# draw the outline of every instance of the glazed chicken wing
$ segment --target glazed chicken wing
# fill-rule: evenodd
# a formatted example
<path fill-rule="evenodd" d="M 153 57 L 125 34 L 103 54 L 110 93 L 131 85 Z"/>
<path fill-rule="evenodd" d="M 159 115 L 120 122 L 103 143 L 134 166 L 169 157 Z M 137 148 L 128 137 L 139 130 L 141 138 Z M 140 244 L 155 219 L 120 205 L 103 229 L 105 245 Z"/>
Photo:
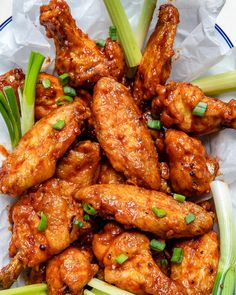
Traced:
<path fill-rule="evenodd" d="M 183 82 L 176 82 L 172 81 L 164 87 L 159 85 L 157 88 L 158 97 L 152 101 L 152 105 L 153 113 L 160 114 L 161 122 L 168 128 L 173 126 L 187 133 L 190 133 L 194 135 L 202 135 L 212 133 L 226 127 L 236 129 L 236 100 L 231 100 L 230 102 L 226 103 L 218 99 L 208 97 L 196 86 Z M 193 111 L 199 102 L 203 102 L 207 104 L 207 109 L 203 117 L 193 115 Z"/>
<path fill-rule="evenodd" d="M 67 287 L 72 295 L 77 295 L 82 294 L 83 287 L 87 284 L 98 271 L 98 266 L 91 263 L 92 255 L 88 251 L 79 249 L 74 247 L 70 247 L 60 254 L 51 259 L 48 264 L 46 270 L 46 281 L 48 285 L 48 295 L 64 295 Z"/>
<path fill-rule="evenodd" d="M 186 196 L 197 196 L 210 191 L 210 182 L 214 180 L 219 167 L 217 160 L 209 155 L 207 153 L 203 145 L 200 140 L 191 137 L 184 133 L 185 132 L 169 129 L 166 133 L 166 137 L 165 141 L 166 145 L 166 151 L 169 158 L 170 164 L 170 177 L 172 186 L 174 191 L 178 193 L 182 194 Z"/>
<path fill-rule="evenodd" d="M 54 111 L 36 123 L 22 138 L 14 150 L 3 163 L 2 167 L 0 170 L 0 191 L 13 196 L 20 196 L 25 190 L 46 180 L 53 176 L 56 166 L 56 162 L 65 152 L 75 139 L 80 132 L 80 126 L 83 120 L 87 118 L 87 110 L 81 103 L 71 103 L 60 108 Z M 65 123 L 64 127 L 60 130 L 53 129 L 53 125 L 62 119 Z"/>
<path fill-rule="evenodd" d="M 172 4 L 160 5 L 160 10 L 158 22 L 155 29 L 150 38 L 145 49 L 144 53 L 135 78 L 134 86 L 134 90 L 133 94 L 135 99 L 139 104 L 143 101 L 152 99 L 156 94 L 156 87 L 158 84 L 165 85 L 166 81 L 169 77 L 171 69 L 171 59 L 174 54 L 173 47 L 174 40 L 176 33 L 177 26 L 179 22 L 179 15 L 178 11 Z"/>
<path fill-rule="evenodd" d="M 2 91 L 5 86 L 11 86 L 14 90 L 16 96 L 18 96 L 18 88 L 19 86 L 23 86 L 24 82 L 24 74 L 22 70 L 20 69 L 14 69 L 2 75 L 0 75 L 0 91 Z"/>
<path fill-rule="evenodd" d="M 143 121 L 142 116 L 138 108 L 126 87 L 112 79 L 108 78 L 101 78 L 95 87 L 92 107 L 92 111 L 95 121 L 95 132 L 100 143 L 113 167 L 116 171 L 124 173 L 130 183 L 132 183 L 149 188 L 156 189 L 160 188 L 160 174 L 158 164 L 158 158 L 156 150 L 149 131 L 147 127 Z"/>
<path fill-rule="evenodd" d="M 154 261 L 152 257 L 149 245 L 149 239 L 143 234 L 136 232 L 120 232 L 119 227 L 116 229 L 114 224 L 107 224 L 104 229 L 103 232 L 95 235 L 93 241 L 93 250 L 97 258 L 104 266 L 104 278 L 107 282 L 115 285 L 125 290 L 138 294 L 172 295 L 186 294 L 183 287 L 178 283 L 176 283 L 170 279 L 164 274 L 161 271 Z M 124 263 L 120 264 L 115 261 L 120 254 L 126 255 L 127 259 Z"/>
<path fill-rule="evenodd" d="M 146 190 L 138 187 L 127 185 L 105 184 L 95 185 L 82 189 L 77 192 L 75 198 L 83 202 L 92 205 L 97 212 L 106 218 L 107 215 L 110 219 L 112 217 L 118 222 L 125 225 L 138 228 L 144 231 L 151 232 L 163 238 L 186 237 L 190 237 L 202 234 L 212 229 L 213 223 L 213 219 L 211 213 L 207 212 L 201 207 L 196 204 L 189 202 L 181 203 L 175 200 L 170 196 L 160 192 Z M 166 212 L 166 216 L 162 218 L 157 217 L 152 210 L 154 207 L 164 209 Z M 195 220 L 189 224 L 186 224 L 185 217 L 190 213 L 195 215 Z"/>
<path fill-rule="evenodd" d="M 213 287 L 216 275 L 218 265 L 219 255 L 219 243 L 215 232 L 212 231 L 198 238 L 179 242 L 175 246 L 180 247 L 184 250 L 184 256 L 183 260 L 181 264 L 172 264 L 171 269 L 171 278 L 175 281 L 179 283 L 186 288 L 188 295 L 207 295 L 211 294 Z"/>
<path fill-rule="evenodd" d="M 94 85 L 101 77 L 107 76 L 111 76 L 119 80 L 121 80 L 124 74 L 125 68 L 125 64 L 123 54 L 118 43 L 108 40 L 104 51 L 101 51 L 94 41 L 92 40 L 77 27 L 74 19 L 72 18 L 68 4 L 63 0 L 51 0 L 48 5 L 41 6 L 40 23 L 46 28 L 47 36 L 54 39 L 56 50 L 56 70 L 58 74 L 69 73 L 71 85 L 75 87 Z"/>
<path fill-rule="evenodd" d="M 107 160 L 106 162 L 102 163 L 101 168 L 99 175 L 98 182 L 100 184 L 122 184 L 126 182 L 124 175 L 123 175 L 115 170 L 114 169 Z"/>
<path fill-rule="evenodd" d="M 99 174 L 100 168 L 100 149 L 99 144 L 94 142 L 88 141 L 79 142 L 69 151 L 67 155 L 62 158 L 59 162 L 56 169 L 55 177 L 71 182 L 77 185 L 77 187 L 85 187 L 96 183 Z"/>
<path fill-rule="evenodd" d="M 79 234 L 83 233 L 90 227 L 88 223 L 83 220 L 83 209 L 81 205 L 75 202 L 73 198 L 76 186 L 71 183 L 56 179 L 51 179 L 43 184 L 34 192 L 22 196 L 16 204 L 12 207 L 10 217 L 13 224 L 13 233 L 9 248 L 9 253 L 10 257 L 15 257 L 11 263 L 0 271 L 0 284 L 7 288 L 14 282 L 8 278 L 17 278 L 21 270 L 19 266 L 26 267 L 33 267 L 45 261 L 54 255 L 60 252 L 69 246 L 74 241 L 78 238 Z M 46 219 L 46 226 L 40 227 L 42 216 L 42 212 Z M 84 223 L 81 229 L 73 222 L 78 220 Z M 17 265 L 14 268 L 13 263 Z"/>

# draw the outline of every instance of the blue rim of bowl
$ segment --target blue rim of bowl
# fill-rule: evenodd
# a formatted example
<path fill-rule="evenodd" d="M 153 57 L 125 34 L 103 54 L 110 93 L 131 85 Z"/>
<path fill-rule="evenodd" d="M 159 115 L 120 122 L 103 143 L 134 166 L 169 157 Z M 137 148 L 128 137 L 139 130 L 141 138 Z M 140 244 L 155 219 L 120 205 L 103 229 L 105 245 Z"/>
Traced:
<path fill-rule="evenodd" d="M 219 25 L 215 24 L 215 28 L 217 32 L 221 35 L 229 47 L 229 48 L 233 48 L 234 46 L 233 44 L 227 35 L 222 29 Z M 2 31 L 8 24 L 12 22 L 12 16 L 11 16 L 0 25 L 0 31 Z"/>

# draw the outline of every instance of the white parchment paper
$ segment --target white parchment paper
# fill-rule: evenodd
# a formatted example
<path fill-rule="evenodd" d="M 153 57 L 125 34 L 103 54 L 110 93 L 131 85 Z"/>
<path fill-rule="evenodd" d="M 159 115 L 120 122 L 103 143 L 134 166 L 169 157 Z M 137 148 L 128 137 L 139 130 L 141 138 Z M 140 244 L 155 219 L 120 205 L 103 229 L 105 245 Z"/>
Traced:
<path fill-rule="evenodd" d="M 189 81 L 203 74 L 208 70 L 212 73 L 225 71 L 235 69 L 236 61 L 236 53 L 234 49 L 230 50 L 218 35 L 214 27 L 216 18 L 224 4 L 224 0 L 172 0 L 171 2 L 179 9 L 180 15 L 180 22 L 175 42 L 175 56 L 173 60 L 173 66 L 171 79 L 182 81 Z M 38 51 L 50 58 L 51 62 L 49 69 L 53 69 L 53 62 L 55 54 L 53 41 L 46 38 L 44 29 L 39 23 L 39 9 L 40 5 L 48 3 L 48 0 L 13 0 L 13 22 L 11 25 L 11 30 L 2 31 L 0 35 L 0 74 L 16 66 L 26 69 L 29 55 L 31 50 Z M 102 0 L 68 0 L 73 15 L 76 20 L 79 27 L 90 35 L 93 39 L 104 38 L 108 35 L 108 29 L 111 23 Z M 220 159 L 220 169 L 222 173 L 221 177 L 230 185 L 233 198 L 235 217 L 236 214 L 236 130 L 225 130 L 211 136 L 207 139 L 209 151 Z M 11 234 L 8 229 L 9 225 L 8 220 L 8 208 L 12 200 L 6 196 L 1 196 L 0 203 L 0 268 L 9 262 L 8 253 L 8 245 Z M 143 0 L 122 0 L 134 31 L 137 24 L 138 18 Z M 3 119 L 0 117 L 0 143 L 10 149 L 10 143 Z M 156 23 L 158 8 L 157 7 L 150 29 L 149 36 Z M 221 97 L 227 100 L 234 94 L 228 94 Z M 158 6 L 166 2 L 158 0 Z M 218 65 L 210 69 L 214 64 Z M 232 23 L 232 30 L 235 26 Z M 0 158 L 1 165 L 2 158 Z"/>

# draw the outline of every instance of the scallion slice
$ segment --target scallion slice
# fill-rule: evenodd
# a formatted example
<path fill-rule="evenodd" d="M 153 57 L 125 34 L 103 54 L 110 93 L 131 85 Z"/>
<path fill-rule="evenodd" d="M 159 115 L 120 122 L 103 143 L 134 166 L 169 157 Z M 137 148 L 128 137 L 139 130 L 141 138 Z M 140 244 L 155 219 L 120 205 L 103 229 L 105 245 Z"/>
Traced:
<path fill-rule="evenodd" d="M 118 37 L 117 39 L 117 28 L 114 26 L 110 26 L 109 29 L 109 35 L 112 40 L 113 41 L 117 41 Z"/>
<path fill-rule="evenodd" d="M 185 223 L 188 224 L 192 223 L 196 218 L 194 214 L 191 213 L 189 214 L 185 217 Z"/>
<path fill-rule="evenodd" d="M 179 264 L 181 264 L 184 256 L 184 250 L 181 248 L 175 248 L 174 247 L 173 252 L 171 259 L 171 262 Z"/>
<path fill-rule="evenodd" d="M 150 242 L 150 248 L 153 250 L 160 252 L 164 250 L 166 246 L 165 242 L 160 241 L 155 239 L 152 239 Z"/>
<path fill-rule="evenodd" d="M 186 198 L 186 197 L 180 194 L 178 194 L 174 193 L 173 196 L 174 199 L 179 202 L 184 202 Z"/>
<path fill-rule="evenodd" d="M 153 206 L 152 211 L 157 217 L 162 218 L 166 216 L 167 214 L 166 210 L 165 210 L 161 208 L 158 208 L 154 207 Z"/>
<path fill-rule="evenodd" d="M 63 95 L 64 96 L 60 96 L 56 101 L 57 106 L 60 106 L 70 102 L 73 102 L 73 98 L 71 96 Z"/>
<path fill-rule="evenodd" d="M 73 224 L 77 225 L 79 227 L 77 228 L 82 228 L 84 224 L 83 223 L 82 221 L 76 220 L 72 222 L 74 223 Z"/>
<path fill-rule="evenodd" d="M 101 47 L 104 47 L 106 44 L 106 40 L 102 39 L 98 39 L 97 41 L 96 39 L 96 44 Z"/>
<path fill-rule="evenodd" d="M 52 128 L 56 130 L 60 130 L 59 131 L 63 129 L 65 125 L 65 121 L 60 119 L 59 118 L 56 123 L 52 125 Z"/>
<path fill-rule="evenodd" d="M 64 90 L 64 94 L 72 97 L 76 96 L 76 90 L 73 88 L 69 86 L 66 86 L 62 89 Z"/>
<path fill-rule="evenodd" d="M 83 221 L 89 221 L 90 220 L 90 216 L 87 214 L 85 214 L 83 219 L 85 220 Z"/>
<path fill-rule="evenodd" d="M 147 126 L 151 129 L 161 130 L 162 129 L 162 125 L 160 121 L 161 120 L 158 120 L 148 119 Z"/>
<path fill-rule="evenodd" d="M 67 73 L 65 73 L 59 76 L 59 81 L 62 86 L 64 86 L 68 84 L 69 80 L 69 74 Z"/>
<path fill-rule="evenodd" d="M 95 215 L 97 212 L 92 206 L 92 205 L 86 203 L 83 205 L 83 209 L 87 214 L 91 215 Z"/>
<path fill-rule="evenodd" d="M 118 264 L 123 264 L 127 259 L 128 261 L 128 256 L 126 256 L 126 255 L 122 253 L 121 255 L 120 253 L 120 255 L 115 258 L 117 259 L 115 259 Z"/>
<path fill-rule="evenodd" d="M 46 89 L 50 88 L 51 86 L 51 81 L 48 79 L 43 79 L 42 82 L 43 87 Z"/>
<path fill-rule="evenodd" d="M 44 214 L 42 211 L 38 213 L 39 217 L 41 218 L 39 223 L 38 226 L 38 230 L 42 232 L 46 230 L 47 226 L 47 218 L 45 214 Z"/>
<path fill-rule="evenodd" d="M 192 114 L 196 116 L 203 117 L 205 115 L 207 108 L 208 104 L 207 106 L 207 103 L 203 102 L 199 102 L 195 107 L 192 113 Z"/>

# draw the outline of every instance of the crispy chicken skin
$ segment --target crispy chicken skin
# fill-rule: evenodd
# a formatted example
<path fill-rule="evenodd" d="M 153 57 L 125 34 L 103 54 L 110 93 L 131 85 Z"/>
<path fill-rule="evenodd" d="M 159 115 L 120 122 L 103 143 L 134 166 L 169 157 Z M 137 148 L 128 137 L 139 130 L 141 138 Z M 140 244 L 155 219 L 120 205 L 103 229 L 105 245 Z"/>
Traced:
<path fill-rule="evenodd" d="M 144 231 L 151 232 L 162 238 L 168 238 L 190 237 L 202 234 L 212 229 L 213 223 L 212 213 L 206 212 L 202 207 L 190 202 L 179 203 L 170 196 L 160 192 L 152 191 L 130 185 L 104 184 L 99 185 L 95 185 L 79 190 L 74 197 L 84 203 L 90 203 L 103 217 L 112 217 L 118 222 L 122 224 L 137 228 Z M 164 218 L 158 218 L 152 211 L 153 207 L 164 209 L 167 214 Z M 190 213 L 194 214 L 196 218 L 192 223 L 186 225 L 185 218 Z"/>
<path fill-rule="evenodd" d="M 69 73 L 71 85 L 75 87 L 88 86 L 94 85 L 101 77 L 107 76 L 111 76 L 119 80 L 121 80 L 124 75 L 125 67 L 124 57 L 121 49 L 118 43 L 108 40 L 107 44 L 104 50 L 102 52 L 93 40 L 92 40 L 77 27 L 74 19 L 72 18 L 68 4 L 63 0 L 51 0 L 48 5 L 41 6 L 40 13 L 40 22 L 46 29 L 47 37 L 54 39 L 56 50 L 56 70 L 58 74 Z"/>
<path fill-rule="evenodd" d="M 94 142 L 88 141 L 82 141 L 84 142 L 79 142 L 69 151 L 67 155 L 62 158 L 59 162 L 56 169 L 55 177 L 71 182 L 75 184 L 79 187 L 85 187 L 96 183 L 97 181 L 100 169 L 100 148 L 99 144 Z"/>
<path fill-rule="evenodd" d="M 129 181 L 131 183 L 153 189 L 158 189 L 160 186 L 160 173 L 158 165 L 158 158 L 156 150 L 149 131 L 142 118 L 142 116 L 138 108 L 126 87 L 110 78 L 101 78 L 95 87 L 92 107 L 92 111 L 95 121 L 95 131 L 99 141 L 114 169 L 125 174 Z"/>
<path fill-rule="evenodd" d="M 46 180 L 53 176 L 56 168 L 56 162 L 65 152 L 75 139 L 80 132 L 80 126 L 82 122 L 87 116 L 87 111 L 85 107 L 79 103 L 71 103 L 60 108 L 54 111 L 36 123 L 22 138 L 14 150 L 3 163 L 2 168 L 0 168 L 0 191 L 15 197 L 21 195 L 25 190 Z M 62 130 L 55 130 L 52 126 L 59 120 L 65 120 L 65 125 Z"/>
<path fill-rule="evenodd" d="M 166 142 L 166 151 L 169 158 L 170 172 L 170 177 L 172 186 L 174 191 L 178 193 L 182 194 L 186 196 L 198 196 L 202 194 L 210 191 L 210 182 L 213 181 L 219 168 L 218 162 L 213 156 L 208 155 L 203 145 L 200 140 L 188 136 L 185 132 L 169 129 L 166 133 L 165 144 Z"/>
<path fill-rule="evenodd" d="M 126 182 L 125 178 L 122 174 L 117 172 L 110 164 L 107 160 L 106 162 L 102 163 L 101 168 L 99 175 L 98 182 L 100 184 L 123 184 Z"/>
<path fill-rule="evenodd" d="M 184 249 L 184 256 L 183 260 L 181 264 L 172 264 L 171 269 L 171 277 L 174 281 L 178 282 L 187 289 L 187 295 L 207 295 L 211 294 L 213 287 L 216 275 L 218 265 L 219 255 L 219 244 L 216 232 L 212 231 L 198 238 L 179 242 L 178 241 L 176 246 Z"/>
<path fill-rule="evenodd" d="M 69 246 L 72 242 L 76 240 L 80 234 L 87 230 L 91 226 L 83 220 L 83 207 L 73 199 L 76 186 L 70 183 L 57 179 L 52 179 L 39 186 L 37 190 L 21 197 L 18 201 L 11 209 L 10 215 L 13 225 L 13 233 L 9 248 L 9 253 L 10 257 L 14 257 L 23 267 L 33 267 L 45 261 L 54 255 L 60 252 Z M 11 263 L 0 271 L 0 285 L 7 287 L 11 285 L 14 281 L 8 280 L 9 273 L 15 273 Z M 47 226 L 45 231 L 39 231 L 38 227 L 41 219 L 38 212 L 43 212 L 47 220 Z M 81 229 L 72 222 L 76 220 L 83 221 L 83 228 Z"/>
<path fill-rule="evenodd" d="M 98 270 L 98 266 L 91 263 L 92 255 L 88 251 L 79 249 L 74 247 L 70 247 L 60 254 L 51 259 L 48 264 L 46 270 L 46 281 L 48 285 L 48 295 L 61 295 L 65 294 L 65 289 L 68 288 L 70 292 L 70 294 L 75 295 L 82 294 L 82 289 L 92 278 L 96 274 Z"/>
<path fill-rule="evenodd" d="M 154 99 L 152 103 L 152 109 L 154 113 L 160 114 L 161 121 L 165 127 L 176 127 L 184 132 L 193 134 L 194 135 L 202 135 L 212 133 L 226 127 L 232 128 L 236 129 L 236 100 L 231 100 L 230 102 L 226 103 L 218 99 L 208 97 L 196 86 L 183 82 L 176 82 L 172 81 L 165 86 L 157 85 L 157 98 Z M 199 102 L 205 102 L 208 106 L 205 115 L 202 117 L 196 116 L 192 114 L 195 107 Z"/>
<path fill-rule="evenodd" d="M 149 245 L 149 239 L 143 234 L 136 232 L 119 232 L 120 230 L 118 226 L 117 230 L 113 224 L 107 224 L 105 227 L 103 232 L 95 235 L 93 241 L 93 250 L 97 258 L 104 266 L 104 271 L 105 281 L 135 294 L 144 294 L 167 295 L 186 294 L 183 287 L 180 284 L 173 281 L 164 274 L 161 271 L 154 261 L 152 257 Z M 116 258 L 121 254 L 125 254 L 128 258 L 124 263 L 120 264 L 116 263 Z"/>
<path fill-rule="evenodd" d="M 156 86 L 159 84 L 164 85 L 169 77 L 171 69 L 171 59 L 174 54 L 173 47 L 174 40 L 176 33 L 177 26 L 179 22 L 179 15 L 178 11 L 174 6 L 170 4 L 160 6 L 159 18 L 156 27 L 149 40 L 146 47 L 140 64 L 135 78 L 133 94 L 139 105 L 143 100 L 149 100 L 153 98 L 156 94 Z"/>
<path fill-rule="evenodd" d="M 11 86 L 14 90 L 17 97 L 18 95 L 18 88 L 19 86 L 23 86 L 24 82 L 24 74 L 22 70 L 17 68 L 12 70 L 2 75 L 0 75 L 0 91 L 2 91 L 4 86 Z"/>

